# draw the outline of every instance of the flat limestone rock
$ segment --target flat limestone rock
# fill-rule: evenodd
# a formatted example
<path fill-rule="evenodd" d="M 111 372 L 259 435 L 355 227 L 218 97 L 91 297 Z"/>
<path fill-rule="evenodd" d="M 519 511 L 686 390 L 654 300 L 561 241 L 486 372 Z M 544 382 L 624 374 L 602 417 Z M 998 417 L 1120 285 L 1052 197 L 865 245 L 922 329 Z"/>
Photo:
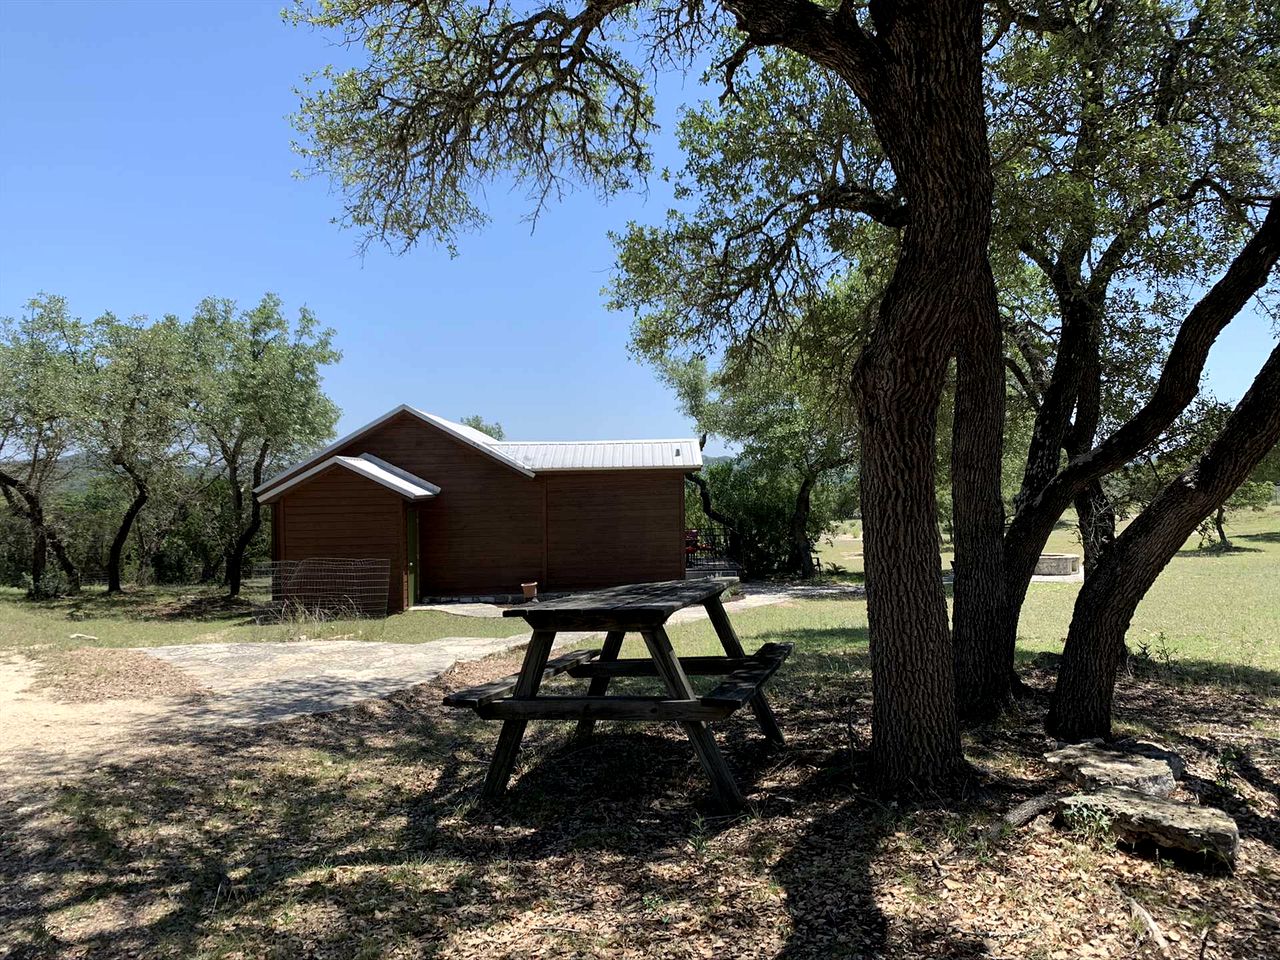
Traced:
<path fill-rule="evenodd" d="M 1130 842 L 1149 841 L 1159 848 L 1186 851 L 1234 867 L 1239 839 L 1237 824 L 1224 812 L 1216 808 L 1194 805 L 1157 797 L 1118 787 L 1109 787 L 1092 794 L 1076 794 L 1060 799 L 1057 805 L 1059 819 L 1067 823 L 1098 815 L 1106 818 L 1112 833 Z"/>
<path fill-rule="evenodd" d="M 1169 764 L 1175 780 L 1182 780 L 1185 775 L 1185 763 L 1181 756 L 1163 745 L 1131 738 L 1112 742 L 1111 748 L 1125 753 L 1138 755 L 1158 760 L 1163 760 Z"/>
<path fill-rule="evenodd" d="M 1177 776 L 1181 774 L 1183 766 L 1179 758 L 1176 769 L 1167 757 L 1114 749 L 1097 742 L 1087 742 L 1065 746 L 1045 754 L 1046 761 L 1053 767 L 1068 774 L 1077 785 L 1092 790 L 1113 787 L 1120 787 L 1157 797 L 1168 797 L 1175 788 Z M 1158 749 L 1151 745 L 1144 745 L 1154 750 Z"/>

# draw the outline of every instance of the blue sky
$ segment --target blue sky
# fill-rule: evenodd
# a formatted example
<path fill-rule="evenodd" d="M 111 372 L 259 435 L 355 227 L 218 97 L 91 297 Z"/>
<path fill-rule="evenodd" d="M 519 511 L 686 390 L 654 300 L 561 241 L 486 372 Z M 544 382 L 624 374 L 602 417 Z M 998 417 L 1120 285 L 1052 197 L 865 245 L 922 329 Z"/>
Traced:
<path fill-rule="evenodd" d="M 531 233 L 524 196 L 491 190 L 487 206 L 495 221 L 483 232 L 463 238 L 459 257 L 425 246 L 400 257 L 374 247 L 361 258 L 356 234 L 332 225 L 341 203 L 322 180 L 296 180 L 289 122 L 301 75 L 337 57 L 327 37 L 281 23 L 282 0 L 222 0 L 216 3 L 5 2 L 0 16 L 0 314 L 14 314 L 39 290 L 65 295 L 78 315 L 189 313 L 199 299 L 210 294 L 251 302 L 270 289 L 292 307 L 304 303 L 337 332 L 344 358 L 325 384 L 344 412 L 340 430 L 351 429 L 403 401 L 452 418 L 475 412 L 502 421 L 511 437 L 530 439 L 677 436 L 691 432 L 669 393 L 627 354 L 629 317 L 606 311 L 601 294 L 614 258 L 606 232 L 632 219 L 657 221 L 670 197 L 656 178 L 647 194 L 621 197 L 604 207 L 587 191 L 549 209 Z M 1237 399 L 1273 341 L 1268 321 L 1253 312 L 1235 322 L 1211 355 L 1209 383 L 1222 398 Z M 693 80 L 671 77 L 657 91 L 666 132 L 680 103 L 704 95 Z M 679 158 L 666 135 L 657 140 L 657 166 L 678 164 Z"/>

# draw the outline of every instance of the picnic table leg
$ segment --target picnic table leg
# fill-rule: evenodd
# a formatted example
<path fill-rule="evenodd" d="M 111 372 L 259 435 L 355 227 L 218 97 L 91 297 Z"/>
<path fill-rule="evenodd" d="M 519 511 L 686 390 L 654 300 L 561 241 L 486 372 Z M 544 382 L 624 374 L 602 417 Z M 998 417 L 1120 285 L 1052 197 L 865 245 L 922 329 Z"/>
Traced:
<path fill-rule="evenodd" d="M 680 721 L 704 769 L 711 779 L 714 793 L 721 805 L 731 810 L 739 810 L 746 802 L 727 763 L 723 757 L 707 724 L 702 721 Z M 672 698 L 681 700 L 696 699 L 696 695 L 673 649 L 665 629 L 660 626 L 654 629 L 641 632 L 659 674 L 664 681 Z"/>
<path fill-rule="evenodd" d="M 625 631 L 608 631 L 599 658 L 600 662 L 617 660 L 625 635 Z M 594 718 L 583 718 L 578 724 L 575 735 L 575 739 L 580 742 L 590 739 L 596 722 Z M 603 696 L 606 692 L 611 679 L 606 676 L 599 676 L 591 679 L 588 690 L 588 696 Z"/>
<path fill-rule="evenodd" d="M 745 651 L 730 621 L 719 595 L 706 601 L 704 605 L 717 634 L 727 654 L 732 657 L 746 657 Z M 786 741 L 772 710 L 761 689 L 748 702 L 761 730 L 768 740 L 777 745 L 783 745 Z"/>
<path fill-rule="evenodd" d="M 485 781 L 482 793 L 483 799 L 497 799 L 503 795 L 513 771 L 516 758 L 527 724 L 527 720 L 509 719 L 504 721 Z M 532 634 L 513 694 L 517 697 L 530 697 L 537 693 L 555 636 L 555 631 L 542 631 L 535 630 Z"/>

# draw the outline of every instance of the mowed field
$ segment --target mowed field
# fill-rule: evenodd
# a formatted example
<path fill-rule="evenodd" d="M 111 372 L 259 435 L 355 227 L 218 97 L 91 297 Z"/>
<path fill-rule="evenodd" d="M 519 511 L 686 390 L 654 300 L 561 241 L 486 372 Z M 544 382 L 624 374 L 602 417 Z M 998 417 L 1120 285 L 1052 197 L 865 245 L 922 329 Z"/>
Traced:
<path fill-rule="evenodd" d="M 503 637 L 522 632 L 521 621 L 459 616 L 432 610 L 414 611 L 383 619 L 273 622 L 250 603 L 227 603 L 216 588 L 164 587 L 127 590 L 123 596 L 110 597 L 100 588 L 87 588 L 81 595 L 46 602 L 30 603 L 18 588 L 0 587 L 0 650 L 40 650 L 58 651 L 83 647 L 145 647 L 191 643 L 284 642 L 293 640 L 339 638 L 389 642 L 420 643 L 447 637 Z"/>
<path fill-rule="evenodd" d="M 1235 547 L 1230 553 L 1196 549 L 1198 540 L 1194 537 L 1164 571 L 1138 609 L 1128 636 L 1130 649 L 1147 649 L 1151 658 L 1194 666 L 1280 671 L 1280 507 L 1238 515 L 1227 528 Z M 818 601 L 746 611 L 734 619 L 739 633 L 746 639 L 792 639 L 804 648 L 847 649 L 850 639 L 866 640 L 866 602 L 860 601 Z M 1080 584 L 1036 582 L 1031 585 L 1019 626 L 1019 645 L 1024 658 L 1043 651 L 1061 651 Z M 835 562 L 851 572 L 861 573 L 861 541 L 850 535 L 848 523 L 842 532 L 823 542 L 820 553 L 827 570 Z M 672 634 L 683 653 L 714 652 L 715 641 L 708 624 L 691 624 L 673 629 Z M 1048 544 L 1051 552 L 1080 553 L 1080 547 L 1070 526 L 1061 523 Z M 942 563 L 947 566 L 951 555 L 943 554 Z"/>

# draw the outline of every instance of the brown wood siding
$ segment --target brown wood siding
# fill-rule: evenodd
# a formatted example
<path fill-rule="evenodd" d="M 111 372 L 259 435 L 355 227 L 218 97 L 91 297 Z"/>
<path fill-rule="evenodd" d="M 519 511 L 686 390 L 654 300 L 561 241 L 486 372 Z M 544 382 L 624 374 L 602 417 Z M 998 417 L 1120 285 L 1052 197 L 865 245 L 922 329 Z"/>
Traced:
<path fill-rule="evenodd" d="M 424 596 L 493 593 L 520 593 L 520 582 L 542 580 L 543 556 L 542 488 L 539 483 L 466 444 L 404 413 L 334 453 L 353 456 L 369 452 L 441 487 L 441 494 L 419 504 L 420 590 Z"/>
<path fill-rule="evenodd" d="M 547 492 L 548 588 L 553 590 L 683 578 L 683 475 L 675 471 L 603 471 L 544 475 Z"/>
<path fill-rule="evenodd" d="M 350 456 L 372 453 L 442 488 L 438 496 L 419 502 L 419 591 L 424 596 L 518 593 L 522 582 L 539 581 L 545 591 L 683 578 L 683 477 L 679 471 L 603 471 L 544 474 L 532 479 L 408 414 L 402 414 L 331 454 Z M 313 557 L 389 557 L 392 561 L 391 610 L 406 606 L 407 576 L 404 501 L 390 490 L 336 467 L 286 492 L 277 502 L 273 552 L 280 560 Z"/>
<path fill-rule="evenodd" d="M 391 613 L 405 608 L 404 508 L 402 498 L 371 481 L 335 466 L 290 490 L 277 503 L 284 506 L 276 532 L 279 539 L 273 552 L 282 560 L 302 560 L 310 558 L 388 559 L 390 564 L 388 591 L 388 608 Z"/>

